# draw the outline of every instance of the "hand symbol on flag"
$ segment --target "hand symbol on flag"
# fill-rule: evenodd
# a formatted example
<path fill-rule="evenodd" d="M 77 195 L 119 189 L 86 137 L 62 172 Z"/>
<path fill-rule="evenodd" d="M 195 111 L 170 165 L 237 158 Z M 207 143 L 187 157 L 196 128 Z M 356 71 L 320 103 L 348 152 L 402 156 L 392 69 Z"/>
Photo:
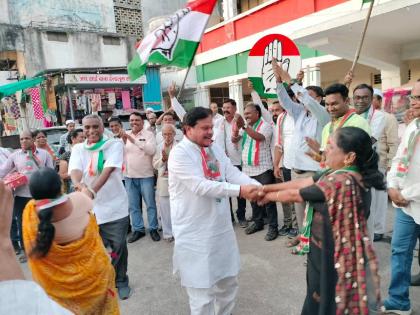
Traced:
<path fill-rule="evenodd" d="M 274 57 L 278 62 L 279 62 L 284 70 L 287 71 L 289 70 L 290 60 L 288 57 L 283 60 L 282 53 L 282 43 L 276 39 L 265 47 L 265 52 L 263 62 L 262 72 L 262 76 L 264 88 L 264 93 L 269 94 L 276 94 L 276 81 L 271 64 Z"/>
<path fill-rule="evenodd" d="M 154 46 L 153 45 L 152 51 L 156 50 L 162 54 L 167 60 L 172 60 L 173 53 L 173 49 L 177 40 L 178 36 L 179 28 L 179 22 L 186 14 L 190 12 L 190 8 L 185 8 L 180 10 L 179 10 L 173 15 L 168 18 L 161 27 L 158 28 L 154 33 L 154 34 L 157 39 Z"/>

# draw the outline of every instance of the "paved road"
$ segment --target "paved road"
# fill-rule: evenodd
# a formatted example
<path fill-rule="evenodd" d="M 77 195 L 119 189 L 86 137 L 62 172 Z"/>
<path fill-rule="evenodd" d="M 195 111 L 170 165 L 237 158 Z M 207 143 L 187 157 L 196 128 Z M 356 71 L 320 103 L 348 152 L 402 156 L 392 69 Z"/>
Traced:
<path fill-rule="evenodd" d="M 306 290 L 304 258 L 289 254 L 290 250 L 285 247 L 286 238 L 280 238 L 269 243 L 263 239 L 267 230 L 251 235 L 245 235 L 242 228 L 235 226 L 241 254 L 242 269 L 239 278 L 239 293 L 234 314 L 247 315 L 265 315 L 272 314 L 291 315 L 300 314 Z M 163 241 L 155 243 L 148 236 L 133 244 L 129 244 L 129 272 L 131 284 L 135 291 L 130 299 L 121 303 L 122 314 L 164 315 L 189 314 L 187 295 L 176 277 L 172 275 L 172 255 L 173 245 Z M 375 243 L 380 265 L 382 298 L 386 297 L 387 287 L 389 283 L 390 267 L 389 263 L 390 251 L 390 244 L 386 242 Z M 412 297 L 413 309 L 420 315 L 420 287 L 411 288 L 410 295 Z M 392 209 L 389 209 L 389 232 L 392 228 L 391 223 L 393 217 Z M 413 272 L 419 272 L 418 263 L 413 263 Z M 418 255 L 417 249 L 414 255 Z"/>
<path fill-rule="evenodd" d="M 271 242 L 264 241 L 266 230 L 252 235 L 245 235 L 242 228 L 235 226 L 236 233 L 241 254 L 242 267 L 239 278 L 239 292 L 236 307 L 234 311 L 234 315 L 295 315 L 299 314 L 304 300 L 306 287 L 305 276 L 304 257 L 295 256 L 290 254 L 290 250 L 285 247 L 286 238 L 279 238 Z M 172 257 L 173 245 L 164 241 L 154 242 L 148 236 L 133 244 L 129 244 L 129 274 L 131 286 L 134 290 L 133 296 L 129 299 L 120 303 L 122 315 L 189 315 L 188 298 L 178 279 L 172 273 Z M 390 267 L 389 263 L 390 251 L 390 244 L 386 242 L 375 243 L 380 265 L 381 284 L 382 298 L 386 297 L 387 287 L 389 283 Z M 420 315 L 420 287 L 410 289 L 413 310 Z M 390 207 L 388 220 L 390 233 L 392 228 L 393 212 Z M 412 272 L 419 272 L 419 267 L 415 259 Z M 25 263 L 24 267 L 26 275 L 31 277 Z M 279 212 L 279 222 L 282 222 L 281 210 Z M 414 254 L 418 256 L 418 249 Z"/>

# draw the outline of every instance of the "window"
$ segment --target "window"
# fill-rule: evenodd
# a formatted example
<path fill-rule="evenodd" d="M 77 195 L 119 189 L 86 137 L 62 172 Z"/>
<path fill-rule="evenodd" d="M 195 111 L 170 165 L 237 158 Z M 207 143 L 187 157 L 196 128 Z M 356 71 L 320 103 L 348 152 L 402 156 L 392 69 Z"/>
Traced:
<path fill-rule="evenodd" d="M 120 39 L 119 37 L 107 36 L 103 36 L 103 44 L 106 45 L 120 45 Z"/>
<path fill-rule="evenodd" d="M 68 42 L 68 34 L 64 32 L 47 32 L 47 37 L 48 41 L 66 42 Z"/>
<path fill-rule="evenodd" d="M 242 13 L 251 9 L 267 1 L 268 0 L 237 0 L 238 13 Z"/>
<path fill-rule="evenodd" d="M 381 74 L 374 74 L 373 78 L 374 84 L 374 85 L 379 84 L 381 84 L 382 83 Z"/>

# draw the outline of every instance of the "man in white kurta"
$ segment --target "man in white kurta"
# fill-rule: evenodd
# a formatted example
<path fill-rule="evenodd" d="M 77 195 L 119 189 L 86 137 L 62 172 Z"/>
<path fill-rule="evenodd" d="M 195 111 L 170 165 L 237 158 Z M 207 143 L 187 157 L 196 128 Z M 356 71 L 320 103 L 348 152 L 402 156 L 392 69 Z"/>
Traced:
<path fill-rule="evenodd" d="M 196 107 L 185 118 L 185 137 L 171 152 L 168 163 L 170 200 L 172 228 L 175 241 L 173 261 L 174 265 L 174 272 L 179 272 L 182 286 L 186 287 L 189 298 L 191 314 L 231 314 L 233 308 L 238 286 L 237 277 L 240 267 L 240 260 L 239 251 L 234 231 L 231 222 L 228 200 L 229 197 L 236 197 L 255 198 L 257 182 L 241 172 L 233 166 L 229 159 L 220 147 L 212 144 L 213 128 L 211 110 L 201 107 Z"/>

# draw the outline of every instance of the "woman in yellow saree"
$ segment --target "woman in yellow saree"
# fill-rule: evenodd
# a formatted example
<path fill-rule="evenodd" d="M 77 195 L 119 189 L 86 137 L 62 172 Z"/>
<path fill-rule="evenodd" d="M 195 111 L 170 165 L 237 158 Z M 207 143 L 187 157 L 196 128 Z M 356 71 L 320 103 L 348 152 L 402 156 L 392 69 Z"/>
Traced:
<path fill-rule="evenodd" d="M 23 216 L 23 237 L 29 265 L 34 280 L 40 284 L 50 297 L 69 310 L 78 315 L 104 314 L 109 315 L 120 314 L 115 286 L 115 276 L 114 269 L 103 245 L 94 216 L 90 211 L 92 207 L 92 201 L 82 193 L 74 193 L 67 195 L 61 195 L 61 182 L 57 173 L 53 169 L 44 168 L 34 173 L 30 181 L 30 188 L 33 199 L 26 206 Z"/>

